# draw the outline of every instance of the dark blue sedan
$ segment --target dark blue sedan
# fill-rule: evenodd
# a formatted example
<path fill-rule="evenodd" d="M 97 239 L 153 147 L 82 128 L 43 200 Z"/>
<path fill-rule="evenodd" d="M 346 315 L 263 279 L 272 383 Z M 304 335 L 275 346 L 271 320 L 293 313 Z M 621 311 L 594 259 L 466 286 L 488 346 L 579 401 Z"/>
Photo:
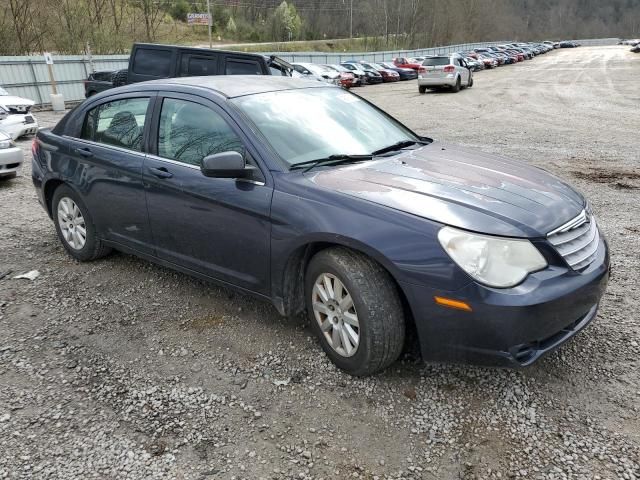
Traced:
<path fill-rule="evenodd" d="M 609 276 L 608 248 L 588 204 L 580 194 L 553 175 L 527 165 L 432 141 L 416 134 L 367 101 L 342 89 L 312 81 L 279 77 L 218 76 L 139 83 L 98 94 L 68 113 L 53 130 L 40 130 L 33 144 L 33 180 L 41 203 L 51 217 L 64 248 L 78 261 L 92 261 L 115 249 L 270 300 L 283 316 L 306 312 L 324 350 L 337 366 L 354 375 L 367 375 L 382 370 L 397 359 L 407 342 L 417 335 L 424 359 L 512 366 L 527 366 L 583 329 L 594 318 Z"/>

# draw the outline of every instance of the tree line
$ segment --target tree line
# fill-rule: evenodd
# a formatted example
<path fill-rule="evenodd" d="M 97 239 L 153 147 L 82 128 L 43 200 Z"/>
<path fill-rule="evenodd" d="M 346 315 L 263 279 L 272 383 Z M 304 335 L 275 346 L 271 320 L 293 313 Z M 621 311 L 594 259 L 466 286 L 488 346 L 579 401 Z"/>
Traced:
<path fill-rule="evenodd" d="M 457 43 L 496 40 L 529 40 L 640 36 L 640 6 L 637 0 L 316 0 L 212 0 L 213 33 L 216 42 L 283 42 L 291 40 L 316 40 L 353 37 L 375 39 L 372 45 L 379 48 L 415 48 Z M 206 13 L 206 1 L 198 0 L 0 0 L 0 55 L 21 55 L 45 51 L 67 54 L 83 54 L 88 43 L 95 54 L 125 53 L 134 41 L 174 43 L 202 43 L 207 37 L 207 27 L 186 25 L 187 13 Z"/>

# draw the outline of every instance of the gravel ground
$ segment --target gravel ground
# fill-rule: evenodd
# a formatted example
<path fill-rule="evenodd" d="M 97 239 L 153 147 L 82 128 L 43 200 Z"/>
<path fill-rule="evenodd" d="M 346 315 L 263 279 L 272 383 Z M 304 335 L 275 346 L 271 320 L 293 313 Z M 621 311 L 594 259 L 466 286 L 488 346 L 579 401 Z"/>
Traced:
<path fill-rule="evenodd" d="M 563 348 L 523 372 L 461 366 L 424 364 L 407 357 L 378 377 L 355 380 L 336 370 L 324 355 L 303 318 L 282 319 L 270 305 L 119 253 L 94 263 L 78 264 L 67 256 L 58 241 L 52 224 L 35 199 L 28 162 L 17 179 L 0 184 L 3 220 L 0 226 L 0 272 L 13 271 L 0 282 L 0 478 L 69 479 L 326 479 L 619 478 L 640 479 L 640 397 L 639 292 L 640 182 L 638 127 L 640 58 L 619 46 L 557 51 L 516 66 L 478 73 L 474 88 L 457 93 L 418 94 L 415 82 L 369 87 L 358 91 L 423 134 L 528 161 L 562 175 L 588 195 L 611 244 L 614 272 L 597 321 Z M 42 111 L 37 115 L 42 125 L 53 125 L 60 115 Z M 41 272 L 36 280 L 15 280 L 12 276 L 35 269 Z M 28 158 L 30 141 L 20 141 Z"/>

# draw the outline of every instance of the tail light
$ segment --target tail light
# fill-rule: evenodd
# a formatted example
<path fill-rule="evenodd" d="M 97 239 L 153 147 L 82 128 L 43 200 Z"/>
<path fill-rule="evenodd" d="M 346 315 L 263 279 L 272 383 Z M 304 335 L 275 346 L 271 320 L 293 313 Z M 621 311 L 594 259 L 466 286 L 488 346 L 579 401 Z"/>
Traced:
<path fill-rule="evenodd" d="M 33 156 L 35 159 L 38 155 L 40 145 L 37 137 L 34 137 L 33 142 L 32 140 L 31 151 Z"/>
<path fill-rule="evenodd" d="M 422 66 L 421 66 L 418 71 L 418 73 L 423 74 L 427 72 L 427 71 L 426 67 Z"/>
<path fill-rule="evenodd" d="M 444 72 L 447 73 L 453 73 L 455 71 L 455 67 L 452 65 L 448 65 L 444 67 Z"/>

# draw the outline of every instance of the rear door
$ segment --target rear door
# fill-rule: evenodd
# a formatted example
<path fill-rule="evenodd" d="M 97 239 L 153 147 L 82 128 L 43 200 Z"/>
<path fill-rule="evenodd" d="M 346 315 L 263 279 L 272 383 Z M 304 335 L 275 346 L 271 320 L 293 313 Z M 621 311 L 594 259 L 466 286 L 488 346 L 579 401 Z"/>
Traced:
<path fill-rule="evenodd" d="M 470 80 L 470 75 L 471 75 L 470 71 L 467 67 L 465 62 L 463 58 L 459 57 L 454 57 L 454 64 L 456 71 L 459 75 L 463 86 L 468 84 Z"/>
<path fill-rule="evenodd" d="M 273 189 L 268 171 L 261 171 L 258 163 L 253 160 L 258 155 L 235 122 L 216 104 L 200 97 L 174 93 L 167 93 L 157 101 L 152 123 L 152 152 L 145 161 L 144 176 L 147 206 L 157 256 L 172 263 L 254 292 L 268 294 L 270 246 L 270 208 Z M 200 169 L 202 159 L 208 155 L 227 151 L 241 152 L 247 161 L 259 168 L 253 180 L 242 180 L 204 177 Z"/>
<path fill-rule="evenodd" d="M 139 92 L 108 98 L 88 110 L 85 114 L 81 131 L 77 138 L 71 139 L 70 155 L 75 160 L 74 183 L 81 191 L 83 198 L 100 234 L 106 239 L 144 253 L 153 253 L 142 181 L 142 171 L 144 160 L 144 139 L 148 133 L 151 104 L 155 93 Z"/>

